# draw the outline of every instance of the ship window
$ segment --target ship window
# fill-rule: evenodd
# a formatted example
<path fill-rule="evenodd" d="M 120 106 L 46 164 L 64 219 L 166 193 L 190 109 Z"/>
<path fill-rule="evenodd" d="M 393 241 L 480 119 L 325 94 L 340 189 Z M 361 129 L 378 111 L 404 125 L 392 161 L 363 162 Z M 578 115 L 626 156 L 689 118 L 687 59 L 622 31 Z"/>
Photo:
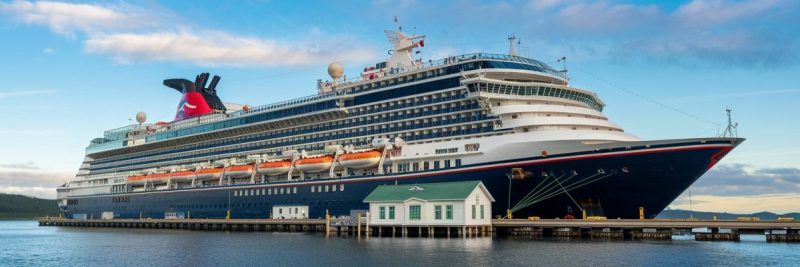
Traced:
<path fill-rule="evenodd" d="M 314 193 L 315 191 L 315 187 L 313 186 L 311 186 L 311 193 Z"/>
<path fill-rule="evenodd" d="M 343 193 L 344 189 L 344 184 L 340 184 L 340 191 L 342 191 Z"/>
<path fill-rule="evenodd" d="M 439 169 L 440 167 L 440 161 L 436 160 L 438 161 L 434 161 L 434 169 Z"/>
<path fill-rule="evenodd" d="M 324 190 L 324 192 L 328 192 L 329 190 L 329 185 L 325 185 Z"/>
<path fill-rule="evenodd" d="M 284 194 L 284 188 L 280 188 L 280 194 Z"/>
<path fill-rule="evenodd" d="M 268 191 L 268 195 L 272 195 L 272 188 L 271 188 L 269 189 L 268 189 L 267 193 Z"/>
<path fill-rule="evenodd" d="M 297 187 L 293 187 L 293 190 L 292 190 L 295 195 L 297 192 Z"/>

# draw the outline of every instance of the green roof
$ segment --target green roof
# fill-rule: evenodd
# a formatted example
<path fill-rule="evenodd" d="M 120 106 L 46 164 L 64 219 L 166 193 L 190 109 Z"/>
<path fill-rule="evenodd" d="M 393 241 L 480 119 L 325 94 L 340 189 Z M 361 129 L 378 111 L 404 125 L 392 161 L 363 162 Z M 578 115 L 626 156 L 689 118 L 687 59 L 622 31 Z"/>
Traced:
<path fill-rule="evenodd" d="M 403 201 L 413 198 L 425 200 L 461 200 L 466 199 L 473 190 L 482 183 L 479 181 L 463 181 L 461 182 L 447 182 L 437 183 L 415 184 L 393 185 L 383 185 L 379 186 L 368 195 L 363 202 L 380 202 Z"/>

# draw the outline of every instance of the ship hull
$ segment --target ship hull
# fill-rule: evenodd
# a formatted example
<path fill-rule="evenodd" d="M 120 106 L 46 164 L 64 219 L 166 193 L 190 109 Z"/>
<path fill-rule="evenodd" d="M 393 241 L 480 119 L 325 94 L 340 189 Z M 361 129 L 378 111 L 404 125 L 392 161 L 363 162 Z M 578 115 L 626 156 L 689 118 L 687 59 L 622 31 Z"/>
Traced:
<path fill-rule="evenodd" d="M 163 218 L 166 212 L 179 212 L 195 218 L 225 218 L 229 209 L 231 218 L 269 218 L 273 206 L 300 205 L 309 206 L 309 218 L 323 217 L 327 211 L 335 216 L 349 215 L 352 210 L 366 210 L 369 206 L 361 201 L 378 185 L 481 180 L 495 199 L 492 216 L 505 216 L 508 209 L 512 209 L 515 217 L 563 218 L 567 216 L 580 217 L 582 208 L 590 215 L 612 218 L 639 218 L 639 207 L 644 209 L 644 217 L 652 219 L 742 140 L 719 139 L 715 141 L 696 143 L 680 143 L 636 147 L 620 146 L 600 151 L 590 150 L 558 155 L 547 155 L 479 164 L 474 164 L 445 169 L 403 173 L 321 180 L 291 181 L 264 184 L 182 189 L 76 197 L 70 197 L 73 204 L 62 207 L 66 217 L 99 218 L 103 212 L 113 212 L 116 218 Z"/>

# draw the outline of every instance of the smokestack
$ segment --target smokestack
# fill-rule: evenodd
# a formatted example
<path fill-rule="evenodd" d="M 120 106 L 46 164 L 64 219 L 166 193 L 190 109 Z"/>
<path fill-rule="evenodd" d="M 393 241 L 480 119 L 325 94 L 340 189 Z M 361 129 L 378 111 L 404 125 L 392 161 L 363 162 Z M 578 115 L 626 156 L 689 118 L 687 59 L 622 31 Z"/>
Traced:
<path fill-rule="evenodd" d="M 215 89 L 218 83 L 221 78 L 220 76 L 214 75 L 208 88 L 208 92 L 212 94 L 215 94 Z"/>

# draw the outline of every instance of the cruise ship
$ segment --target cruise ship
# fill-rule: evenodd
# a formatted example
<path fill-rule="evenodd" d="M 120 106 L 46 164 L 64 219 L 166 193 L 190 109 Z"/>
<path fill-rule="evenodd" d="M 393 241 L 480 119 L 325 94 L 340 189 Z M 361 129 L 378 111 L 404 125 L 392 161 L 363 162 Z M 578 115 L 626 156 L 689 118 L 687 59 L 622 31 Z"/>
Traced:
<path fill-rule="evenodd" d="M 517 55 L 513 40 L 508 54 L 474 53 L 427 61 L 416 57 L 425 44 L 425 36 L 386 30 L 386 34 L 393 47 L 387 60 L 364 68 L 356 78 L 344 79 L 344 67 L 339 63 L 329 64 L 330 81 L 318 80 L 316 95 L 254 107 L 224 103 L 216 94 L 220 78 L 203 72 L 193 80 L 169 78 L 162 83 L 183 95 L 173 122 L 147 123 L 145 113 L 136 114 L 139 123 L 107 131 L 91 141 L 75 178 L 57 189 L 59 208 L 67 218 L 99 218 L 109 213 L 115 218 L 164 218 L 179 215 L 194 218 L 271 218 L 272 207 L 301 206 L 307 208 L 306 217 L 343 216 L 369 207 L 362 200 L 378 185 L 481 180 L 495 199 L 492 217 L 574 218 L 584 214 L 614 218 L 653 218 L 744 139 L 731 137 L 709 137 L 643 141 L 609 120 L 603 112 L 605 104 L 593 91 L 570 86 L 566 70 L 557 70 L 543 62 Z"/>

